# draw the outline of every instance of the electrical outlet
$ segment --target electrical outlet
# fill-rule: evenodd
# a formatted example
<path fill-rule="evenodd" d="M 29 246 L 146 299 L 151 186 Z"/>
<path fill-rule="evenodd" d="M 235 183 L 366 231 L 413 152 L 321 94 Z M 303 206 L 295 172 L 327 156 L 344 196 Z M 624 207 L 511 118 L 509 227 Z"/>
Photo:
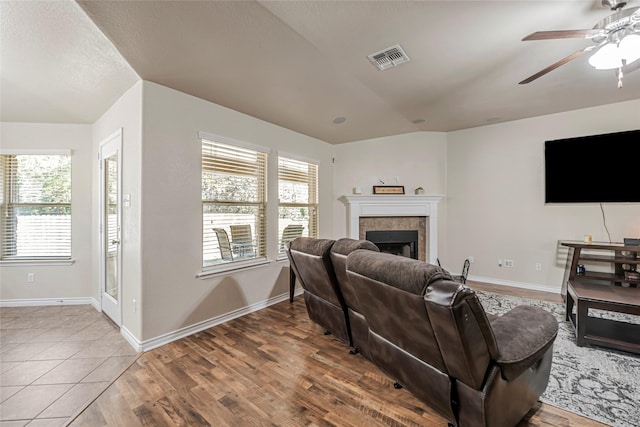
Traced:
<path fill-rule="evenodd" d="M 33 273 L 28 273 L 27 276 L 27 282 L 30 283 L 34 283 L 35 279 L 35 274 Z"/>
<path fill-rule="evenodd" d="M 536 271 L 542 271 L 542 263 L 536 263 L 535 266 Z"/>
<path fill-rule="evenodd" d="M 498 266 L 501 267 L 503 266 L 503 262 L 502 259 L 498 259 Z"/>
<path fill-rule="evenodd" d="M 505 259 L 504 262 L 505 267 L 509 268 L 513 268 L 514 267 L 514 263 L 513 260 L 511 260 Z"/>
<path fill-rule="evenodd" d="M 470 264 L 473 264 L 474 262 L 474 257 L 472 256 L 470 256 L 468 257 Z"/>

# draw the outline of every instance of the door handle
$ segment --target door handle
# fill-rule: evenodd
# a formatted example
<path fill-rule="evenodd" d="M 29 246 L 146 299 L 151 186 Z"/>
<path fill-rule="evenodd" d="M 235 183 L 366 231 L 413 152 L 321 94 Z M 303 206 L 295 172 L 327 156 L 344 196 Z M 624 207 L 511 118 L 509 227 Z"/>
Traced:
<path fill-rule="evenodd" d="M 120 244 L 120 240 L 112 240 L 111 239 L 110 244 Z"/>

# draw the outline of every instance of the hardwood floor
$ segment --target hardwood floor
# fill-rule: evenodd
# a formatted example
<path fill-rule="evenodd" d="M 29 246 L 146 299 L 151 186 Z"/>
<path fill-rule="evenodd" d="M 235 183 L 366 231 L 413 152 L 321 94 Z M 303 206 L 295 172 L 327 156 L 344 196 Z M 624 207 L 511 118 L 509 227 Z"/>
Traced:
<path fill-rule="evenodd" d="M 563 303 L 564 301 L 562 297 L 559 293 L 555 293 L 529 290 L 523 288 L 519 288 L 485 283 L 468 280 L 466 284 L 473 289 L 514 296 L 558 303 Z"/>
<path fill-rule="evenodd" d="M 349 355 L 347 347 L 331 336 L 325 336 L 322 329 L 308 319 L 303 299 L 299 295 L 292 304 L 286 301 L 145 353 L 98 398 L 71 421 L 70 426 L 208 426 L 446 426 L 446 421 L 404 389 L 394 389 L 392 380 L 360 355 Z M 545 404 L 537 404 L 518 426 L 605 426 L 599 423 Z"/>

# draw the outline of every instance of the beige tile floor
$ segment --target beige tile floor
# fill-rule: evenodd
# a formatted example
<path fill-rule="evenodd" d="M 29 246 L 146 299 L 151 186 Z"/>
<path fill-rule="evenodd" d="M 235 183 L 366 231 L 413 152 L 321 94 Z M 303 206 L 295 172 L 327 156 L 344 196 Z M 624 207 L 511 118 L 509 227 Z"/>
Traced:
<path fill-rule="evenodd" d="M 62 426 L 88 403 L 93 400 L 137 358 L 137 353 L 123 338 L 116 327 L 102 314 L 89 305 L 17 307 L 0 308 L 0 427 L 28 426 L 33 427 L 47 427 Z"/>

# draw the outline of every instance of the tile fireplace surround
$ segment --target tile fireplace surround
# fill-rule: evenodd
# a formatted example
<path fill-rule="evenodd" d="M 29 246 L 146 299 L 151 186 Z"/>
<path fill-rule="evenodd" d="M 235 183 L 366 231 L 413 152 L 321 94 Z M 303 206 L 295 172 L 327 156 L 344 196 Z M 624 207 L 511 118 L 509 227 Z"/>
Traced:
<path fill-rule="evenodd" d="M 428 263 L 436 264 L 438 241 L 438 203 L 444 197 L 440 195 L 374 195 L 370 196 L 348 195 L 339 198 L 347 207 L 347 236 L 354 239 L 360 239 L 360 217 L 426 217 L 426 227 L 421 227 L 425 233 L 419 239 L 427 244 Z"/>

